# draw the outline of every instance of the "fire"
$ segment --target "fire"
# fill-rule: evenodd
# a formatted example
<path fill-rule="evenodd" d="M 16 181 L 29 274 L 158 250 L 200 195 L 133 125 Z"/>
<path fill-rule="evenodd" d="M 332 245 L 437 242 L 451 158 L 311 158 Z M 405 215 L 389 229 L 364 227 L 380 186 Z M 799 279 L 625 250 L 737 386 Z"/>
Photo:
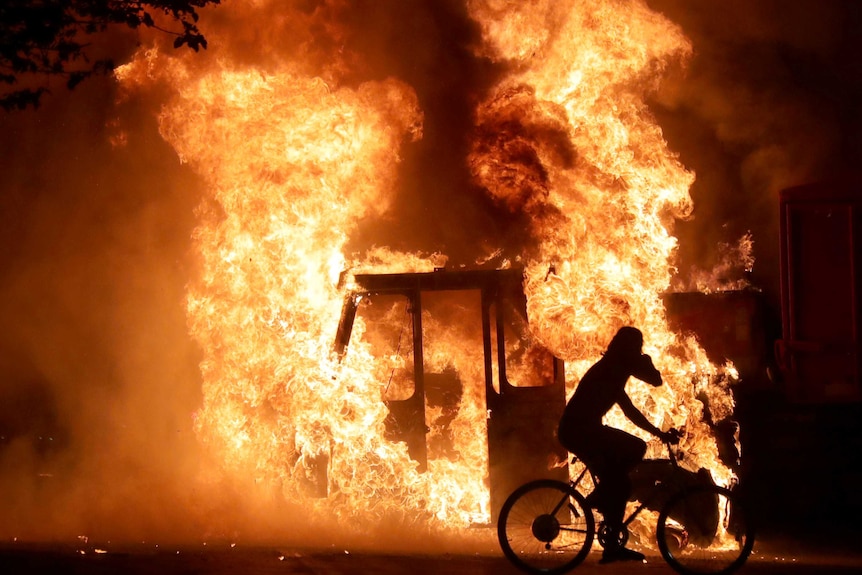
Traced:
<path fill-rule="evenodd" d="M 641 3 L 583 1 L 563 8 L 556 2 L 522 4 L 501 12 L 489 2 L 471 2 L 477 20 L 482 21 L 488 53 L 510 65 L 514 71 L 478 109 L 478 133 L 471 160 L 475 176 L 495 199 L 511 208 L 528 212 L 537 247 L 529 256 L 527 285 L 532 326 L 547 345 L 568 362 L 574 381 L 596 359 L 620 325 L 636 325 L 645 332 L 648 348 L 669 384 L 656 393 L 637 387 L 643 404 L 657 422 L 689 428 L 691 439 L 708 443 L 710 434 L 696 424 L 701 407 L 693 397 L 714 391 L 713 380 L 722 370 L 712 367 L 696 344 L 669 331 L 660 297 L 670 286 L 675 238 L 670 234 L 672 219 L 688 217 L 692 208 L 688 190 L 694 178 L 668 148 L 644 101 L 657 86 L 664 68 L 689 56 L 691 48 L 681 31 Z M 710 406 L 717 421 L 730 414 L 733 406 L 728 394 L 721 390 Z M 705 449 L 700 464 L 713 469 L 714 449 Z M 525 49 L 524 36 L 538 39 Z"/>
<path fill-rule="evenodd" d="M 305 506 L 310 515 L 380 521 L 390 515 L 418 516 L 449 530 L 489 521 L 486 442 L 480 358 L 461 351 L 459 339 L 476 336 L 463 330 L 430 338 L 425 361 L 437 371 L 453 367 L 465 383 L 461 405 L 450 426 L 455 457 L 431 458 L 426 472 L 420 472 L 402 444 L 384 438 L 386 384 L 375 375 L 398 357 L 373 357 L 361 320 L 342 361 L 332 355 L 332 343 L 350 275 L 341 272 L 430 271 L 446 262 L 446 254 L 404 253 L 369 244 L 360 255 L 346 252 L 360 221 L 382 221 L 399 188 L 398 167 L 401 149 L 422 136 L 424 116 L 412 86 L 395 78 L 350 82 L 343 79 L 352 59 L 334 48 L 327 61 L 314 51 L 330 44 L 295 41 L 291 60 L 270 55 L 259 66 L 237 56 L 215 28 L 207 55 L 188 55 L 146 47 L 117 75 L 128 90 L 155 85 L 169 87 L 158 118 L 161 134 L 208 186 L 193 240 L 201 266 L 188 288 L 189 329 L 202 351 L 203 404 L 195 419 L 198 436 L 228 473 Z M 722 481 L 733 473 L 719 461 L 710 425 L 731 415 L 733 406 L 724 368 L 712 366 L 694 340 L 670 332 L 660 295 L 670 287 L 675 246 L 671 223 L 692 211 L 688 190 L 694 178 L 667 146 L 645 102 L 668 67 L 682 63 L 692 50 L 681 30 L 640 2 L 593 0 L 510 2 L 467 0 L 468 11 L 483 32 L 476 56 L 490 59 L 507 72 L 477 106 L 468 163 L 475 184 L 499 206 L 527 222 L 525 246 L 475 255 L 478 263 L 500 254 L 525 266 L 529 316 L 534 335 L 566 363 L 571 389 L 621 325 L 634 324 L 646 333 L 647 348 L 668 382 L 656 393 L 631 383 L 634 399 L 657 424 L 687 428 L 686 450 Z M 238 0 L 218 9 L 237 21 L 258 17 L 256 43 L 278 35 L 265 27 L 322 18 L 325 25 L 314 27 L 339 44 L 338 10 L 285 12 L 284 3 Z M 429 423 L 441 414 L 430 410 Z"/>

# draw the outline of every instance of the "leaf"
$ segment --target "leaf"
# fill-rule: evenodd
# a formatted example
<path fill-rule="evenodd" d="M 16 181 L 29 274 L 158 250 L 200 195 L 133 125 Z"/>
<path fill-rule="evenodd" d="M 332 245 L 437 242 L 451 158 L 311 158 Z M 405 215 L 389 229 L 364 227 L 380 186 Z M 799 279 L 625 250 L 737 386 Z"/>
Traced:
<path fill-rule="evenodd" d="M 89 73 L 85 72 L 75 72 L 69 75 L 67 83 L 67 88 L 70 90 L 74 89 L 77 85 L 90 75 Z"/>
<path fill-rule="evenodd" d="M 23 110 L 29 107 L 38 108 L 40 101 L 42 95 L 48 91 L 44 88 L 40 88 L 35 90 L 22 90 L 0 95 L 0 107 L 9 112 L 14 109 Z"/>

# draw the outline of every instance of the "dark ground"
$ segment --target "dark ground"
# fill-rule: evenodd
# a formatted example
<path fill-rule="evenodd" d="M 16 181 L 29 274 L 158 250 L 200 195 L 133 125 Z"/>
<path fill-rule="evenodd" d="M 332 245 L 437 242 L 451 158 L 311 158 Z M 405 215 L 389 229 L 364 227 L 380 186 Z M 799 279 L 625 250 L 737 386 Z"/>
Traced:
<path fill-rule="evenodd" d="M 108 545 L 43 544 L 8 542 L 0 546 L 0 573 L 7 575 L 31 574 L 130 575 L 226 575 L 231 574 L 266 575 L 360 575 L 373 574 L 392 575 L 406 573 L 413 575 L 449 574 L 456 575 L 514 575 L 521 572 L 505 560 L 498 550 L 492 549 L 480 553 L 464 554 L 441 552 L 434 554 L 405 554 L 396 552 L 353 552 L 342 549 L 297 549 L 275 545 L 250 546 L 223 544 L 188 546 L 141 544 L 128 546 Z M 740 573 L 754 575 L 791 574 L 846 574 L 862 572 L 862 553 L 857 541 L 838 538 L 822 541 L 812 538 L 802 540 L 768 534 L 764 540 L 759 539 L 752 556 Z M 647 563 L 598 565 L 599 553 L 594 549 L 588 560 L 574 571 L 585 575 L 602 573 L 659 575 L 674 573 L 656 553 L 647 552 Z"/>
<path fill-rule="evenodd" d="M 0 551 L 1 572 L 9 575 L 65 573 L 87 575 L 119 574 L 130 575 L 156 574 L 163 575 L 217 575 L 238 574 L 261 575 L 275 574 L 286 575 L 397 574 L 426 575 L 444 573 L 456 575 L 514 575 L 520 572 L 500 556 L 438 554 L 434 555 L 358 554 L 342 552 L 281 550 L 276 547 L 208 550 L 181 548 L 127 550 L 97 554 L 68 548 L 29 546 L 25 549 L 12 546 Z M 741 573 L 756 574 L 859 573 L 862 569 L 862 557 L 849 554 L 765 554 L 758 552 L 742 569 Z M 646 564 L 627 564 L 599 565 L 597 553 L 593 553 L 584 564 L 575 569 L 577 573 L 656 574 L 673 572 L 659 556 L 649 555 Z"/>

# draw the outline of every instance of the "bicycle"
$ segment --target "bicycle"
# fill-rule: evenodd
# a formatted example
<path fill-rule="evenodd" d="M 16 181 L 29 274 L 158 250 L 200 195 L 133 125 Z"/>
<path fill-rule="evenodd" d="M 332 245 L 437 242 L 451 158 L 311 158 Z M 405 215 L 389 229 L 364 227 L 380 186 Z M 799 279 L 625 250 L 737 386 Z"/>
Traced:
<path fill-rule="evenodd" d="M 649 493 L 625 519 L 619 543 L 625 545 L 629 536 L 629 526 L 645 508 L 658 509 L 656 539 L 661 556 L 675 570 L 684 575 L 725 575 L 740 569 L 751 553 L 754 542 L 754 529 L 733 486 L 725 487 L 712 483 L 686 484 L 687 471 L 681 467 L 670 443 L 665 443 L 670 459 L 645 460 L 645 462 L 670 463 L 669 479 L 656 481 Z M 552 575 L 570 571 L 586 559 L 595 537 L 605 547 L 610 531 L 600 522 L 597 532 L 594 507 L 578 489 L 585 475 L 589 472 L 596 486 L 595 478 L 585 466 L 578 476 L 569 482 L 547 479 L 533 480 L 516 489 L 502 505 L 497 524 L 497 535 L 504 554 L 512 563 L 528 573 Z M 571 463 L 576 464 L 578 460 L 574 456 Z"/>

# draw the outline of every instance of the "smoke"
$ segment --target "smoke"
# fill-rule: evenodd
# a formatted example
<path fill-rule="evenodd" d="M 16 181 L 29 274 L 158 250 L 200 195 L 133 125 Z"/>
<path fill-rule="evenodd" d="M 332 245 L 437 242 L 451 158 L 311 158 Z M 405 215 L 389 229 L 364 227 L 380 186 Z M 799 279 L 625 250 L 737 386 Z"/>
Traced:
<path fill-rule="evenodd" d="M 59 90 L 37 110 L 0 116 L 0 250 L 0 492 L 4 507 L 0 525 L 2 538 L 59 539 L 83 535 L 112 539 L 228 537 L 237 527 L 230 486 L 198 476 L 201 454 L 191 427 L 202 396 L 198 351 L 188 336 L 185 313 L 185 287 L 197 271 L 190 241 L 202 184 L 158 134 L 155 120 L 162 94 L 154 89 L 116 103 L 116 84 L 108 78 L 89 81 L 70 94 Z M 649 5 L 680 25 L 696 50 L 687 70 L 663 85 L 652 106 L 672 147 L 698 176 L 693 188 L 694 219 L 676 224 L 680 241 L 680 276 L 692 268 L 714 268 L 718 245 L 752 235 L 755 251 L 754 284 L 773 294 L 777 291 L 777 191 L 789 185 L 827 177 L 852 165 L 858 154 L 859 55 L 849 31 L 859 27 L 859 10 L 853 2 L 742 0 L 691 3 L 684 0 L 650 0 Z M 305 62 L 309 71 L 342 86 L 393 77 L 413 88 L 424 116 L 423 139 L 404 149 L 397 196 L 384 220 L 361 222 L 348 247 L 357 250 L 378 244 L 400 250 L 446 253 L 453 264 L 472 263 L 507 242 L 518 225 L 506 205 L 524 206 L 543 193 L 540 170 L 529 194 L 501 202 L 472 193 L 468 157 L 475 110 L 503 70 L 474 51 L 481 32 L 461 1 L 294 2 L 289 12 L 281 2 L 230 5 L 206 12 L 201 24 L 212 49 L 195 57 L 201 66 L 216 56 L 265 69 L 287 59 Z M 522 128 L 515 123 L 479 128 L 503 132 Z M 552 142 L 553 125 L 544 134 Z"/>
<path fill-rule="evenodd" d="M 678 223 L 676 231 L 680 241 L 680 275 L 683 280 L 696 269 L 708 270 L 722 263 L 717 245 L 740 242 L 751 231 L 755 262 L 750 280 L 778 305 L 778 192 L 784 188 L 813 181 L 833 179 L 855 169 L 861 148 L 858 139 L 860 120 L 856 107 L 860 89 L 859 47 L 854 38 L 861 17 L 858 2 L 805 0 L 789 3 L 774 0 L 690 3 L 679 0 L 649 0 L 649 5 L 680 25 L 692 42 L 695 53 L 684 73 L 665 83 L 653 106 L 672 148 L 678 151 L 683 162 L 698 174 L 691 191 L 695 206 L 693 220 Z"/>
<path fill-rule="evenodd" d="M 196 194 L 193 180 L 177 166 L 175 156 L 147 123 L 131 119 L 138 133 L 134 144 L 121 150 L 111 147 L 109 125 L 117 118 L 112 83 L 104 78 L 87 84 L 73 94 L 58 93 L 38 110 L 4 116 L 2 201 L 3 239 L 0 326 L 0 481 L 4 508 L 0 528 L 3 538 L 47 538 L 89 535 L 133 537 L 171 523 L 169 517 L 181 476 L 190 470 L 190 415 L 200 395 L 195 351 L 185 335 L 183 300 L 188 265 L 186 251 Z"/>

